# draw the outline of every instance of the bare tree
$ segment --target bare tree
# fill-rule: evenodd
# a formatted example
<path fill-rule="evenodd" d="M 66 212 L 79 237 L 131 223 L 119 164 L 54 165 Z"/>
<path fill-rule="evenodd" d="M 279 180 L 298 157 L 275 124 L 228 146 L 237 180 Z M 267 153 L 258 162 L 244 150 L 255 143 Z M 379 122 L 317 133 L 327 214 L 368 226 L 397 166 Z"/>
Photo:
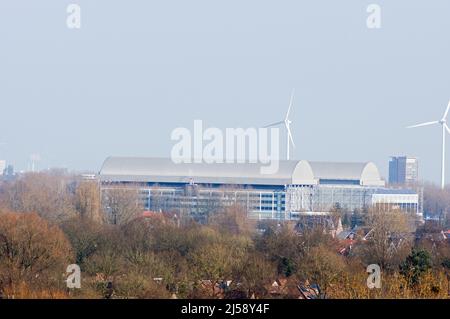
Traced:
<path fill-rule="evenodd" d="M 425 213 L 433 215 L 436 217 L 438 217 L 442 225 L 449 223 L 450 218 L 447 216 L 450 211 L 450 189 L 448 188 L 443 189 L 433 184 L 424 184 L 424 199 L 423 208 Z"/>
<path fill-rule="evenodd" d="M 96 222 L 101 222 L 104 220 L 104 216 L 102 212 L 99 186 L 97 181 L 81 181 L 77 186 L 75 192 L 75 208 L 82 218 L 86 218 L 92 220 Z"/>
<path fill-rule="evenodd" d="M 141 215 L 144 209 L 142 202 L 139 197 L 139 190 L 136 188 L 118 188 L 113 188 L 105 189 L 103 195 L 103 204 L 107 213 L 107 218 L 110 224 L 118 225 L 125 224 L 135 219 Z"/>
<path fill-rule="evenodd" d="M 70 191 L 71 178 L 58 172 L 48 172 L 46 173 L 28 173 L 17 180 L 10 182 L 4 184 L 1 199 L 3 206 L 8 208 L 13 211 L 28 212 L 35 212 L 46 219 L 57 222 L 70 218 L 76 215 L 75 209 L 73 203 L 73 196 Z"/>
<path fill-rule="evenodd" d="M 378 264 L 383 268 L 391 268 L 399 264 L 406 256 L 410 251 L 413 239 L 414 225 L 414 218 L 403 211 L 399 210 L 392 210 L 370 209 L 366 217 L 366 225 L 370 228 L 370 232 L 366 235 L 366 241 L 362 247 L 363 256 L 367 263 L 374 263 Z"/>
<path fill-rule="evenodd" d="M 255 230 L 256 226 L 256 221 L 252 220 L 247 217 L 248 214 L 246 209 L 242 206 L 238 204 L 233 205 L 224 207 L 209 217 L 209 224 L 217 229 L 222 232 L 236 235 L 245 234 L 251 234 Z"/>
<path fill-rule="evenodd" d="M 61 230 L 56 226 L 51 226 L 36 214 L 32 213 L 23 214 L 25 213 L 0 212 L 0 294 L 13 296 L 22 284 L 26 284 L 29 289 L 44 289 L 61 288 L 62 281 L 61 277 L 72 258 L 71 249 L 70 245 Z"/>
<path fill-rule="evenodd" d="M 303 260 L 301 260 L 299 265 L 300 271 L 299 277 L 304 277 L 303 279 L 307 280 L 311 283 L 318 284 L 319 294 L 318 298 L 327 298 L 327 294 L 328 288 L 337 282 L 345 272 L 346 266 L 342 256 L 341 256 L 327 246 L 322 244 L 312 248 L 309 252 L 308 252 Z"/>
<path fill-rule="evenodd" d="M 240 284 L 241 288 L 245 290 L 247 298 L 253 295 L 260 297 L 266 297 L 267 293 L 266 287 L 273 282 L 273 280 L 277 275 L 276 265 L 272 262 L 264 257 L 261 253 L 250 251 L 245 257 L 240 260 L 240 263 L 236 263 L 234 271 L 235 272 L 234 277 Z"/>

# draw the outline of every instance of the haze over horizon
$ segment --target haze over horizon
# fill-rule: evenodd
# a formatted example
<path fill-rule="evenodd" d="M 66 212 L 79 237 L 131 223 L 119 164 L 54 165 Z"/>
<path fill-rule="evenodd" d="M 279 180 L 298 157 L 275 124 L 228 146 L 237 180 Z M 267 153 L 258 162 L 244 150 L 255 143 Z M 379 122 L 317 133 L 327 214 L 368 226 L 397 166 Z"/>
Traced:
<path fill-rule="evenodd" d="M 389 156 L 403 154 L 419 157 L 419 177 L 437 183 L 440 177 L 441 133 L 439 125 L 407 130 L 408 125 L 440 119 L 450 99 L 450 43 L 446 35 L 450 30 L 450 2 L 445 0 L 427 1 L 352 0 L 341 4 L 334 1 L 239 1 L 175 0 L 160 2 L 136 1 L 131 4 L 124 1 L 84 0 L 38 2 L 29 0 L 5 0 L 0 3 L 0 106 L 2 117 L 0 134 L 0 159 L 5 159 L 19 170 L 27 169 L 30 154 L 40 154 L 39 168 L 64 167 L 75 170 L 99 170 L 105 158 L 112 155 L 169 157 L 174 142 L 170 138 L 171 131 L 178 127 L 193 128 L 194 119 L 201 119 L 206 127 L 259 127 L 283 119 L 287 109 L 291 90 L 296 88 L 291 127 L 297 148 L 291 150 L 292 158 L 323 161 L 374 161 L 386 178 Z M 66 27 L 66 8 L 71 2 L 81 5 L 81 30 L 71 30 Z M 371 2 L 381 5 L 381 29 L 367 29 L 367 7 Z M 285 156 L 283 131 L 280 142 L 282 160 Z M 445 179 L 450 182 L 450 168 Z"/>

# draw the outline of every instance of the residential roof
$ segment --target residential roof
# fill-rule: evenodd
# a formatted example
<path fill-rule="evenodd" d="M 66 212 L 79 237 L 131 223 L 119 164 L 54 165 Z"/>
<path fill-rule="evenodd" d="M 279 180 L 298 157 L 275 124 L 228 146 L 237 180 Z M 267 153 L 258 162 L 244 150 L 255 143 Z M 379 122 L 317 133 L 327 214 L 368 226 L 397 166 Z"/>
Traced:
<path fill-rule="evenodd" d="M 343 231 L 338 234 L 337 233 L 337 238 L 342 240 L 347 239 L 348 239 L 348 238 L 351 234 L 355 234 L 356 236 L 356 231 L 350 230 L 345 230 L 347 231 Z"/>
<path fill-rule="evenodd" d="M 167 158 L 119 157 L 108 157 L 104 162 L 99 174 L 102 181 L 170 183 L 187 183 L 224 184 L 269 185 L 284 185 L 293 184 L 312 185 L 317 184 L 324 180 L 333 180 L 344 183 L 349 180 L 356 181 L 361 185 L 380 186 L 384 185 L 377 168 L 374 163 L 355 163 L 311 162 L 305 160 L 295 161 L 279 160 L 278 169 L 274 174 L 264 174 L 264 168 L 270 164 L 254 163 L 176 163 Z"/>

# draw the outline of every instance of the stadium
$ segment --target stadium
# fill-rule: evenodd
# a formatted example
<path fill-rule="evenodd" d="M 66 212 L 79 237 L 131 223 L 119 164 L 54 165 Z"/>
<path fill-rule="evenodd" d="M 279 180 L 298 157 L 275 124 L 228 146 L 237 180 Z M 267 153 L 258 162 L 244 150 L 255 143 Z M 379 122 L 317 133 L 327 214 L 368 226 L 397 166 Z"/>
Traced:
<path fill-rule="evenodd" d="M 411 214 L 422 215 L 421 201 L 418 193 L 411 189 L 395 189 L 386 187 L 385 182 L 381 177 L 377 167 L 373 162 L 357 163 L 317 162 L 304 160 L 296 161 L 280 161 L 277 174 L 264 175 L 260 173 L 261 163 L 215 163 L 211 164 L 195 163 L 176 164 L 169 158 L 109 157 L 104 162 L 99 173 L 102 196 L 108 196 L 108 190 L 114 188 L 137 188 L 145 210 L 155 211 L 180 211 L 199 218 L 224 205 L 240 204 L 247 210 L 249 218 L 283 220 L 294 220 L 303 214 L 326 213 L 337 207 L 350 212 L 364 211 L 372 207 L 380 207 L 400 209 Z"/>

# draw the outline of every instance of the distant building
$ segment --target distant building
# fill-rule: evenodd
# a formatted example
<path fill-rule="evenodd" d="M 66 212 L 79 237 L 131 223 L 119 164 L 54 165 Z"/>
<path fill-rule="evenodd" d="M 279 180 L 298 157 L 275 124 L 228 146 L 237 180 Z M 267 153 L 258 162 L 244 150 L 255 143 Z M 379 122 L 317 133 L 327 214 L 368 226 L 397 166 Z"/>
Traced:
<path fill-rule="evenodd" d="M 394 156 L 390 158 L 389 167 L 389 184 L 409 184 L 417 182 L 418 178 L 418 162 L 417 158 L 413 157 L 403 156 Z"/>
<path fill-rule="evenodd" d="M 176 164 L 169 159 L 155 158 L 109 157 L 105 161 L 99 173 L 100 185 L 103 199 L 107 199 L 112 188 L 133 188 L 138 190 L 145 210 L 187 213 L 201 220 L 211 212 L 220 207 L 239 203 L 247 210 L 250 218 L 261 219 L 298 220 L 302 214 L 313 214 L 317 212 L 329 212 L 337 206 L 346 211 L 364 211 L 371 207 L 392 207 L 421 215 L 418 194 L 411 190 L 387 189 L 374 163 L 342 163 L 302 161 L 280 161 L 278 173 L 269 175 L 260 173 L 261 163 L 212 164 L 188 163 Z M 104 208 L 109 211 L 109 207 Z"/>
<path fill-rule="evenodd" d="M 3 172 L 3 177 L 2 175 L 3 180 L 13 180 L 15 177 L 14 166 L 10 164 L 11 165 L 7 165 Z"/>
<path fill-rule="evenodd" d="M 6 167 L 6 161 L 4 160 L 0 160 L 0 175 L 3 175 L 4 173 L 4 171 Z"/>
<path fill-rule="evenodd" d="M 88 173 L 85 173 L 81 174 L 81 179 L 84 180 L 96 180 L 97 178 L 96 174 Z"/>

